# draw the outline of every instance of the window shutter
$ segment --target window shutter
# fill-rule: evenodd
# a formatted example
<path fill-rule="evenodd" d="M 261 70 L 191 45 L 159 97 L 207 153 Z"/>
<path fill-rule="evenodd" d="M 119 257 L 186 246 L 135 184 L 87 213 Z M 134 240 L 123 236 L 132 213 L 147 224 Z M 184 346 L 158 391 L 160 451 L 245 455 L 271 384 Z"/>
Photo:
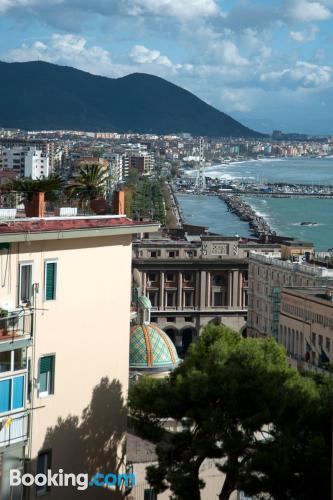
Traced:
<path fill-rule="evenodd" d="M 46 263 L 46 285 L 45 296 L 46 300 L 54 300 L 55 298 L 55 291 L 56 269 L 56 263 L 55 263 L 50 262 Z"/>
<path fill-rule="evenodd" d="M 7 379 L 0 382 L 0 412 L 5 412 L 10 410 L 11 402 L 11 379 Z"/>
<path fill-rule="evenodd" d="M 24 398 L 23 400 L 24 394 L 24 376 L 19 376 L 21 377 L 15 377 L 13 380 L 13 401 L 12 408 L 15 409 L 22 408 L 24 405 Z"/>
<path fill-rule="evenodd" d="M 53 356 L 45 356 L 40 359 L 40 374 L 51 372 L 52 372 L 53 366 Z"/>

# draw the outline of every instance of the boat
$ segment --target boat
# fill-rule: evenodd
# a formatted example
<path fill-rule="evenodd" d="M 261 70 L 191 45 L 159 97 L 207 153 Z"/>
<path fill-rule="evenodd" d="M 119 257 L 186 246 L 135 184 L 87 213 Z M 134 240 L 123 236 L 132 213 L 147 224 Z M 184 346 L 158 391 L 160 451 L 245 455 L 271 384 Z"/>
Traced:
<path fill-rule="evenodd" d="M 303 221 L 305 222 L 301 222 L 300 225 L 303 226 L 315 226 L 319 223 L 307 221 Z"/>

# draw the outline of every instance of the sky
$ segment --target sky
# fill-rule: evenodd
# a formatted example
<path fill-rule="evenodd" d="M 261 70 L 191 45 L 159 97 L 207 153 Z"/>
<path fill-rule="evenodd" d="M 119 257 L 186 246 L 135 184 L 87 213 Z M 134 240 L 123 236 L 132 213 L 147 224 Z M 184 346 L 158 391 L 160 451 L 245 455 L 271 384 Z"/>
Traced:
<path fill-rule="evenodd" d="M 263 132 L 277 130 L 314 134 L 333 134 L 333 0 L 66 0 L 0 0 L 0 61 L 21 61 L 42 60 L 58 64 L 72 66 L 91 73 L 116 78 L 135 72 L 142 72 L 157 75 L 185 88 L 215 107 L 229 114 L 246 125 Z"/>

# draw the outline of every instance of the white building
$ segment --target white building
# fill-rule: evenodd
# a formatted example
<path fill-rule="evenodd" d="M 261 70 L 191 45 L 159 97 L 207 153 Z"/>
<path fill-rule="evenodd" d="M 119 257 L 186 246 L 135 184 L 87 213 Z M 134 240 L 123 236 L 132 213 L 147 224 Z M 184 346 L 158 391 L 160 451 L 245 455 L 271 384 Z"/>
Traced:
<path fill-rule="evenodd" d="M 1 165 L 1 170 L 12 170 L 25 177 L 30 177 L 33 179 L 44 177 L 48 177 L 50 170 L 49 156 L 40 149 L 36 147 L 18 146 L 10 148 L 3 148 L 2 152 Z"/>
<path fill-rule="evenodd" d="M 36 179 L 48 177 L 49 173 L 49 160 L 48 156 L 41 151 L 34 148 L 29 148 L 29 151 L 25 153 L 24 164 L 24 176 L 33 178 L 31 179 Z"/>

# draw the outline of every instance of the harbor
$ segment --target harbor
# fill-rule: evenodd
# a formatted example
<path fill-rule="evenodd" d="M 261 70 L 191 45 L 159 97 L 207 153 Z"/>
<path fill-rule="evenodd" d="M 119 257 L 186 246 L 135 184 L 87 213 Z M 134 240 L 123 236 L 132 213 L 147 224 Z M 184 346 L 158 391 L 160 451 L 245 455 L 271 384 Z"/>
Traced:
<path fill-rule="evenodd" d="M 318 252 L 325 252 L 333 246 L 333 158 L 294 159 L 240 162 L 228 165 L 205 166 L 202 173 L 205 177 L 204 189 L 197 189 L 198 170 L 186 168 L 171 182 L 174 198 L 180 208 L 180 218 L 188 223 L 197 223 L 207 227 L 212 232 L 228 235 L 238 234 L 246 238 L 255 238 L 266 240 L 275 235 L 313 242 Z"/>

